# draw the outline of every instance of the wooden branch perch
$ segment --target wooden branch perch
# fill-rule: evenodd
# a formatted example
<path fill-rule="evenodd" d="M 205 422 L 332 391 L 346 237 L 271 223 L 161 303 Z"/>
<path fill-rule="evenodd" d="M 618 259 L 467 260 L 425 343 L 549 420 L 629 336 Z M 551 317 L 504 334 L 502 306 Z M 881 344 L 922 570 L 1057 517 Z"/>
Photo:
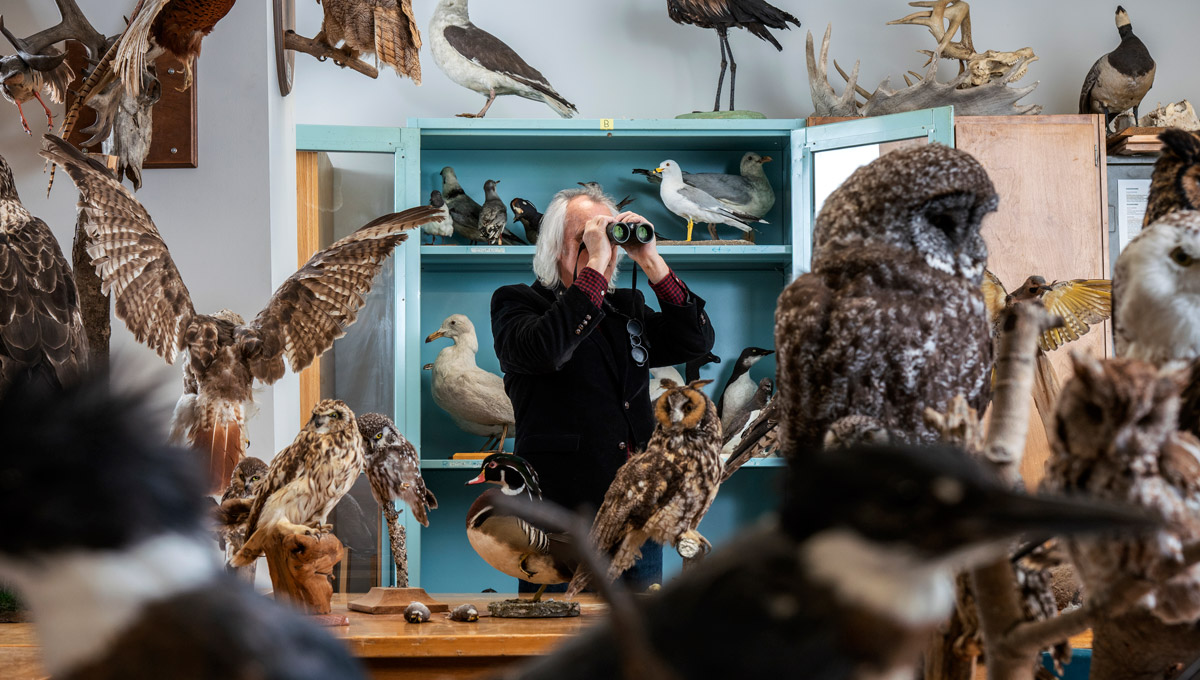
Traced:
<path fill-rule="evenodd" d="M 382 508 L 385 518 L 389 535 L 389 541 L 394 563 L 396 567 L 396 586 L 403 588 L 408 587 L 407 553 L 406 544 L 406 530 L 399 520 L 399 513 L 392 502 L 383 504 Z"/>
<path fill-rule="evenodd" d="M 327 43 L 302 36 L 290 30 L 284 33 L 284 45 L 286 49 L 305 53 L 314 57 L 319 61 L 331 60 L 340 67 L 349 68 L 369 77 L 378 78 L 378 69 L 356 58 L 352 58 L 344 51 L 331 47 Z"/>

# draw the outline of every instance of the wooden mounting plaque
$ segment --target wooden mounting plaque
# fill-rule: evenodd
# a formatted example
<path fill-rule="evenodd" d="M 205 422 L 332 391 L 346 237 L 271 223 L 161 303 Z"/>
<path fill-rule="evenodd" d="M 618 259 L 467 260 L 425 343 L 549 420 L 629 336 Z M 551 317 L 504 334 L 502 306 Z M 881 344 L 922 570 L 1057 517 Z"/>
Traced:
<path fill-rule="evenodd" d="M 185 91 L 179 92 L 185 80 L 185 74 L 181 64 L 171 56 L 164 55 L 155 62 L 162 89 L 161 100 L 153 107 L 152 141 L 149 153 L 143 165 L 143 169 L 162 168 L 194 168 L 198 166 L 198 101 L 197 90 L 199 75 L 194 67 L 192 85 Z M 78 42 L 70 41 L 68 45 L 68 59 L 78 75 L 86 61 L 86 51 Z M 83 108 L 76 130 L 81 130 L 94 123 L 95 115 L 91 109 Z M 72 94 L 83 84 L 78 76 L 71 84 L 68 94 L 66 108 L 70 107 L 75 98 Z M 69 136 L 68 141 L 77 146 L 88 139 L 86 135 L 77 132 Z M 85 150 L 95 153 L 101 153 L 98 145 Z"/>
<path fill-rule="evenodd" d="M 435 600 L 423 588 L 410 588 L 372 587 L 370 591 L 356 599 L 347 603 L 347 609 L 372 614 L 403 614 L 406 608 L 414 601 L 418 601 L 426 605 L 432 613 L 449 612 L 449 605 Z"/>

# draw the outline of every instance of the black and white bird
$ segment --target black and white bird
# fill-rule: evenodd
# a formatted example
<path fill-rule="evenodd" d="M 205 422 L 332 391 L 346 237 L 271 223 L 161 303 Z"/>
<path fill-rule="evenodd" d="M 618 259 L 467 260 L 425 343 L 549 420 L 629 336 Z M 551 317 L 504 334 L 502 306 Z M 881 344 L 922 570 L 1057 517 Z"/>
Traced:
<path fill-rule="evenodd" d="M 763 358 L 774 353 L 775 351 L 757 347 L 746 347 L 741 353 L 727 380 L 717 403 L 718 414 L 722 421 L 723 429 L 728 432 L 729 422 L 734 415 L 740 414 L 751 401 L 758 389 L 758 383 L 752 379 L 749 372 L 751 368 Z"/>
<path fill-rule="evenodd" d="M 10 525 L 0 546 L 0 578 L 16 587 L 36 619 L 44 671 L 59 679 L 112 678 L 139 680 L 168 676 L 187 680 L 281 678 L 296 680 L 366 677 L 344 645 L 297 614 L 258 595 L 222 570 L 202 523 L 206 500 L 201 471 L 183 451 L 159 443 L 165 423 L 154 421 L 141 397 L 113 392 L 104 375 L 55 393 L 18 382 L 0 400 L 0 427 L 5 428 L 5 455 L 0 456 L 0 513 L 21 520 Z"/>
<path fill-rule="evenodd" d="M 753 231 L 752 223 L 767 223 L 757 216 L 728 208 L 716 198 L 704 190 L 685 183 L 682 170 L 674 160 L 664 160 L 654 172 L 661 173 L 660 197 L 665 207 L 673 213 L 688 220 L 687 231 L 687 240 L 691 241 L 693 228 L 696 221 L 711 224 L 728 224 L 750 235 Z"/>
<path fill-rule="evenodd" d="M 430 42 L 435 63 L 453 82 L 488 97 L 484 107 L 476 114 L 458 114 L 462 117 L 483 118 L 498 95 L 514 95 L 545 103 L 563 118 L 570 118 L 577 113 L 576 107 L 560 95 L 540 72 L 531 66 L 506 44 L 491 34 L 475 26 L 469 19 L 467 0 L 439 0 L 429 27 Z"/>
<path fill-rule="evenodd" d="M 485 201 L 481 209 L 478 227 L 480 233 L 486 242 L 500 245 L 502 241 L 502 236 L 507 224 L 507 210 L 503 201 L 499 196 L 496 189 L 499 180 L 489 180 L 484 183 Z"/>
<path fill-rule="evenodd" d="M 519 222 L 524 226 L 525 239 L 532 245 L 536 245 L 538 237 L 543 214 L 539 212 L 534 204 L 524 198 L 513 198 L 509 205 L 514 215 L 514 223 Z"/>
<path fill-rule="evenodd" d="M 772 44 L 780 52 L 783 47 L 767 29 L 789 30 L 789 22 L 799 28 L 800 21 L 791 14 L 768 3 L 764 0 L 667 0 L 668 15 L 677 24 L 689 24 L 717 31 L 721 50 L 721 67 L 713 111 L 719 111 L 722 90 L 727 66 L 730 72 L 730 89 L 729 110 L 735 110 L 735 91 L 737 66 L 729 46 L 727 34 L 730 28 L 743 28 L 759 38 Z"/>
<path fill-rule="evenodd" d="M 776 202 L 774 192 L 762 166 L 773 159 L 769 156 L 762 156 L 753 152 L 746 152 L 741 161 L 738 175 L 719 173 L 682 173 L 683 182 L 689 186 L 697 188 L 707 193 L 731 210 L 762 218 L 766 216 Z M 634 169 L 632 173 L 643 175 L 653 184 L 660 184 L 662 180 L 657 172 L 645 169 Z M 714 224 L 709 223 L 709 233 L 714 240 L 718 238 Z M 753 242 L 753 231 L 746 237 Z"/>
<path fill-rule="evenodd" d="M 1151 524 L 1142 513 L 1082 500 L 1058 499 L 1013 493 L 966 455 L 956 450 L 891 447 L 862 448 L 817 453 L 790 477 L 779 520 L 747 532 L 671 582 L 654 596 L 638 601 L 642 638 L 676 678 L 819 678 L 828 680 L 909 677 L 934 628 L 945 620 L 953 607 L 955 570 L 1002 556 L 1015 535 L 1135 529 Z M 623 677 L 624 649 L 610 622 L 590 629 L 514 676 L 522 680 L 593 679 Z M 712 626 L 713 617 L 736 617 L 737 626 Z"/>
<path fill-rule="evenodd" d="M 422 230 L 435 238 L 441 236 L 443 241 L 454 234 L 454 223 L 448 206 L 441 192 L 437 190 L 432 190 L 430 197 L 430 205 L 440 210 L 439 216 L 433 221 L 422 226 Z"/>
<path fill-rule="evenodd" d="M 1106 127 L 1120 114 L 1132 108 L 1134 113 L 1134 121 L 1138 120 L 1138 106 L 1154 82 L 1156 65 L 1144 43 L 1134 34 L 1128 13 L 1119 5 L 1114 18 L 1122 41 L 1116 49 L 1097 60 L 1087 75 L 1080 94 L 1079 113 L 1084 114 L 1103 113 Z"/>
<path fill-rule="evenodd" d="M 740 409 L 729 411 L 727 417 L 728 425 L 723 424 L 723 448 L 722 453 L 731 453 L 746 435 L 751 425 L 762 412 L 771 399 L 774 391 L 774 380 L 767 376 L 759 380 L 756 390 L 747 404 Z"/>

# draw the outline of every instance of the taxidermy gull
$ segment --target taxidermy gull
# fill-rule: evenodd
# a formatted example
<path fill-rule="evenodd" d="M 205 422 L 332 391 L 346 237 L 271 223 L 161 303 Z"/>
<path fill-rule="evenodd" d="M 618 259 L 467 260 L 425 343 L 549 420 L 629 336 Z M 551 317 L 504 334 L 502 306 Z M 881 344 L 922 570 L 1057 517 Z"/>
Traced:
<path fill-rule="evenodd" d="M 515 95 L 528 99 L 544 102 L 564 118 L 569 118 L 577 113 L 576 107 L 560 95 L 539 71 L 528 64 L 506 44 L 491 34 L 475 26 L 469 19 L 467 0 L 439 0 L 430 25 L 432 52 L 436 64 L 452 81 L 487 97 L 487 102 L 477 114 L 458 114 L 462 117 L 483 118 L 498 95 Z"/>
<path fill-rule="evenodd" d="M 478 350 L 478 342 L 472 322 L 464 314 L 453 314 L 443 321 L 440 328 L 425 339 L 426 344 L 442 337 L 451 338 L 454 343 L 440 351 L 433 364 L 432 395 L 435 403 L 449 414 L 460 428 L 469 433 L 488 437 L 484 444 L 484 450 L 493 442 L 497 442 L 498 450 L 502 452 L 509 431 L 515 427 L 513 406 L 505 391 L 502 377 L 477 367 L 475 358 Z"/>
<path fill-rule="evenodd" d="M 740 165 L 740 176 L 721 173 L 682 173 L 683 183 L 704 191 L 732 210 L 761 218 L 765 217 L 775 204 L 775 195 L 762 166 L 773 159 L 769 156 L 763 156 L 750 151 L 743 156 Z M 653 184 L 661 184 L 661 178 L 656 172 L 644 169 L 634 169 L 632 173 L 644 175 Z M 709 232 L 714 241 L 718 238 L 714 225 L 709 223 Z M 753 231 L 747 236 L 753 242 Z"/>
<path fill-rule="evenodd" d="M 662 162 L 656 171 L 662 175 L 662 182 L 660 186 L 660 197 L 666 207 L 673 213 L 688 220 L 687 229 L 687 241 L 691 241 L 693 228 L 696 222 L 703 222 L 711 224 L 727 224 L 749 234 L 753 229 L 749 224 L 756 222 L 767 223 L 756 216 L 728 208 L 707 192 L 696 187 L 689 186 L 684 182 L 681 168 L 671 159 Z"/>

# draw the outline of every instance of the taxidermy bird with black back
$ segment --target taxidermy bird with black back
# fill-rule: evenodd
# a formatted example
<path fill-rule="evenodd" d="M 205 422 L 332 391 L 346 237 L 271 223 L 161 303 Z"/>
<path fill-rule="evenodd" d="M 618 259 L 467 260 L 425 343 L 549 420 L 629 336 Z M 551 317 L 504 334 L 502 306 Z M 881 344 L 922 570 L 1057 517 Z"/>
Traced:
<path fill-rule="evenodd" d="M 513 198 L 509 204 L 514 216 L 514 223 L 519 222 L 523 225 L 526 240 L 532 245 L 536 245 L 540 231 L 540 227 L 543 216 L 533 204 L 524 198 Z"/>
<path fill-rule="evenodd" d="M 700 388 L 712 381 L 703 380 L 684 385 L 662 381 L 667 390 L 654 404 L 655 428 L 644 451 L 634 454 L 618 470 L 592 525 L 590 539 L 598 550 L 613 554 L 607 575 L 594 575 L 582 570 L 573 578 L 567 592 L 567 597 L 575 597 L 594 577 L 613 581 L 632 566 L 641 555 L 641 546 L 649 539 L 694 555 L 710 550 L 711 544 L 696 530 L 718 493 L 722 469 L 720 454 L 722 442 L 721 425 L 714 405 Z"/>
<path fill-rule="evenodd" d="M 467 0 L 438 0 L 428 31 L 435 63 L 452 82 L 488 97 L 484 106 L 477 114 L 457 114 L 461 117 L 483 118 L 498 95 L 514 95 L 527 99 L 543 102 L 563 118 L 569 118 L 578 113 L 576 107 L 560 95 L 540 72 L 531 66 L 503 41 L 472 23 L 469 17 Z"/>
<path fill-rule="evenodd" d="M 474 550 L 492 567 L 512 577 L 542 585 L 532 599 L 539 601 L 547 586 L 569 581 L 577 569 L 578 560 L 570 544 L 571 538 L 565 534 L 546 531 L 518 516 L 497 508 L 494 502 L 497 496 L 523 496 L 538 503 L 543 499 L 536 471 L 525 459 L 510 454 L 496 453 L 488 456 L 481 462 L 479 475 L 466 483 L 470 485 L 488 483 L 499 487 L 486 490 L 477 498 L 468 511 L 466 525 L 467 537 Z"/>
<path fill-rule="evenodd" d="M 970 155 L 938 143 L 889 152 L 855 171 L 826 201 L 815 223 L 812 270 L 798 277 L 781 295 L 776 312 L 776 358 L 781 440 L 785 451 L 807 452 L 822 447 L 827 432 L 845 417 L 874 420 L 876 424 L 855 428 L 867 432 L 883 430 L 898 443 L 936 442 L 940 436 L 923 418 L 926 408 L 945 409 L 953 397 L 964 394 L 970 406 L 980 411 L 989 399 L 993 344 L 981 286 L 988 250 L 979 230 L 984 216 L 997 208 L 999 198 L 984 168 Z"/>
<path fill-rule="evenodd" d="M 31 371 L 48 384 L 62 386 L 77 379 L 88 364 L 88 348 L 74 279 L 57 241 L 47 224 L 30 213 L 21 202 L 10 166 L 0 155 L 0 393 L 20 372 Z"/>
<path fill-rule="evenodd" d="M 285 375 L 285 358 L 293 371 L 301 371 L 329 349 L 357 318 L 357 313 L 385 261 L 408 236 L 406 232 L 436 218 L 439 211 L 427 205 L 380 217 L 311 256 L 301 268 L 278 287 L 264 308 L 248 323 L 229 309 L 210 315 L 195 311 L 190 293 L 148 211 L 102 165 L 59 138 L 47 135 L 41 155 L 63 166 L 79 189 L 81 218 L 89 239 L 87 250 L 101 280 L 102 291 L 113 296 L 114 315 L 123 320 L 136 339 L 171 364 L 184 349 L 188 355 L 184 367 L 185 392 L 177 403 L 172 425 L 172 442 L 190 444 L 209 473 L 209 492 L 221 492 L 246 449 L 246 406 L 251 403 L 254 379 L 270 385 Z"/>
<path fill-rule="evenodd" d="M 958 450 L 858 446 L 843 450 L 793 453 L 788 458 L 805 462 L 790 471 L 778 520 L 750 529 L 665 586 L 657 595 L 638 602 L 646 643 L 677 678 L 809 678 L 857 680 L 910 677 L 924 647 L 954 606 L 954 575 L 958 569 L 1002 556 L 1017 535 L 1140 529 L 1153 524 L 1143 513 L 1080 499 L 1039 498 L 1006 490 L 993 474 Z M 508 677 L 524 680 L 552 680 L 568 676 L 585 680 L 620 678 L 628 649 L 607 621 Z M 737 626 L 715 625 L 735 616 Z"/>
<path fill-rule="evenodd" d="M 690 24 L 702 28 L 715 29 L 718 35 L 721 52 L 721 65 L 713 111 L 719 111 L 725 75 L 728 66 L 730 77 L 729 111 L 735 110 L 735 92 L 737 65 L 728 42 L 728 29 L 733 28 L 743 28 L 757 37 L 773 45 L 779 52 L 783 47 L 768 29 L 788 30 L 790 24 L 800 27 L 800 22 L 795 16 L 762 0 L 667 0 L 668 16 L 677 24 Z"/>
<path fill-rule="evenodd" d="M 0 513 L 23 519 L 8 529 L 0 547 L 0 578 L 15 586 L 35 617 L 41 665 L 48 675 L 63 680 L 114 679 L 249 680 L 268 678 L 307 680 L 366 677 L 345 646 L 298 614 L 253 592 L 222 569 L 203 524 L 205 480 L 179 451 L 159 442 L 163 424 L 153 418 L 145 396 L 112 390 L 108 376 L 95 376 L 57 392 L 21 380 L 0 398 L 0 426 L 6 433 L 6 445 L 23 454 L 0 456 Z"/>
<path fill-rule="evenodd" d="M 1123 7 L 1118 6 L 1114 17 L 1122 41 L 1116 49 L 1097 60 L 1085 78 L 1079 101 L 1079 114 L 1103 114 L 1107 130 L 1118 115 L 1132 108 L 1134 113 L 1134 121 L 1138 121 L 1138 106 L 1153 84 L 1156 69 L 1156 65 L 1144 43 L 1135 35 L 1128 14 Z"/>
<path fill-rule="evenodd" d="M 733 418 L 741 414 L 752 399 L 758 389 L 758 385 L 750 376 L 750 369 L 764 357 L 774 354 L 773 350 L 756 347 L 746 347 L 741 353 L 730 374 L 718 399 L 716 407 L 724 430 L 728 433 L 729 425 Z"/>

